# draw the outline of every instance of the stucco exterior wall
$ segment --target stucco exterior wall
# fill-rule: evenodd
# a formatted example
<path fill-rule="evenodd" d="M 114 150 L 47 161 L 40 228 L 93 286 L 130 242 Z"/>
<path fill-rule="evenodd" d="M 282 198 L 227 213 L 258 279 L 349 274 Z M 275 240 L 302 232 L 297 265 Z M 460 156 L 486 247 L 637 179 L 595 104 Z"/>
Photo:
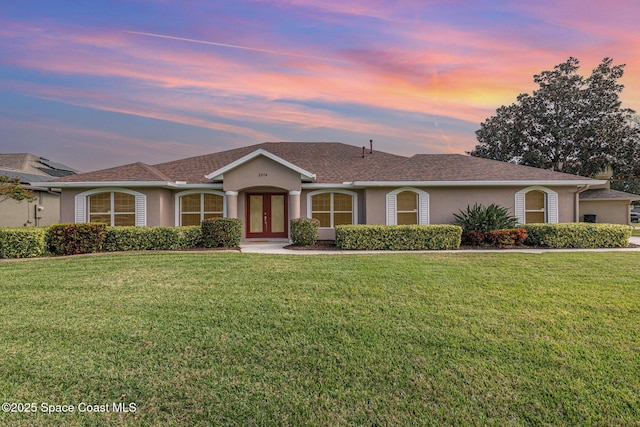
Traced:
<path fill-rule="evenodd" d="M 517 187 L 420 187 L 420 189 L 429 193 L 430 219 L 430 224 L 451 224 L 455 219 L 453 215 L 461 210 L 465 210 L 467 206 L 472 206 L 476 203 L 486 205 L 493 203 L 508 208 L 511 214 L 515 216 L 515 193 L 527 187 Z M 366 224 L 386 224 L 386 194 L 395 188 L 374 188 L 365 190 L 366 204 Z M 576 189 L 564 187 L 546 187 L 558 193 L 559 217 L 559 222 L 573 222 L 575 217 L 575 193 Z"/>
<path fill-rule="evenodd" d="M 580 201 L 580 221 L 584 221 L 584 214 L 596 214 L 596 223 L 625 224 L 629 224 L 630 218 L 630 202 L 625 200 L 615 201 L 616 200 L 602 201 L 590 201 Z"/>
<path fill-rule="evenodd" d="M 263 156 L 259 156 L 225 173 L 223 179 L 223 187 L 225 191 L 238 191 L 255 187 L 272 187 L 289 190 L 301 190 L 301 181 L 300 174 L 270 159 Z"/>
<path fill-rule="evenodd" d="M 0 227 L 48 226 L 60 222 L 60 195 L 43 191 L 35 191 L 37 198 L 34 202 L 29 202 L 25 200 L 19 202 L 11 199 L 0 202 Z M 36 206 L 41 206 L 45 209 L 41 211 L 36 211 Z"/>

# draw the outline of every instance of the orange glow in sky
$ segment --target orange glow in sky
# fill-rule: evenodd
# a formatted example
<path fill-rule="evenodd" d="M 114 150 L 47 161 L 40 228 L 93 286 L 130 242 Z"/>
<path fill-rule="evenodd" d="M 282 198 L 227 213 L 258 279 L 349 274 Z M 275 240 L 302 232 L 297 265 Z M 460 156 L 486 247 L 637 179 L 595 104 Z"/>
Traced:
<path fill-rule="evenodd" d="M 336 141 L 363 146 L 373 138 L 378 150 L 407 155 L 419 153 L 462 153 L 475 147 L 475 129 L 500 106 L 514 102 L 518 94 L 534 90 L 533 75 L 550 69 L 572 56 L 581 60 L 581 73 L 586 76 L 605 57 L 612 57 L 615 64 L 625 63 L 623 106 L 640 111 L 640 30 L 635 19 L 640 15 L 640 3 L 628 1 L 586 2 L 455 1 L 451 2 L 409 0 L 392 2 L 373 0 L 326 2 L 302 0 L 151 2 L 76 2 L 52 0 L 45 4 L 28 0 L 0 5 L 0 152 L 32 152 L 86 171 L 139 161 L 151 164 L 268 141 Z"/>

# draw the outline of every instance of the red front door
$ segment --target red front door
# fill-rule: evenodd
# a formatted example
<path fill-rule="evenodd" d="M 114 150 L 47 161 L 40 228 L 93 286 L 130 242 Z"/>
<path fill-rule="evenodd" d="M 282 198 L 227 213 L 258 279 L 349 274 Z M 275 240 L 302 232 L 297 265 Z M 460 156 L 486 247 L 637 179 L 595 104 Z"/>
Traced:
<path fill-rule="evenodd" d="M 288 211 L 287 194 L 261 193 L 248 193 L 246 201 L 246 216 L 247 232 L 246 234 L 248 238 L 284 238 L 288 237 Z"/>

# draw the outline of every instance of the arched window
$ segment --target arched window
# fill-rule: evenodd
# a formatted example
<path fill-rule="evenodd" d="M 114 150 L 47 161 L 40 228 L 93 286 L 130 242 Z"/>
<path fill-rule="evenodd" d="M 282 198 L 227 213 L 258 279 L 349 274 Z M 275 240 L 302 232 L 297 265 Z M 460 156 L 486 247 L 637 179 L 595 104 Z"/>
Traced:
<path fill-rule="evenodd" d="M 401 188 L 390 192 L 386 196 L 387 225 L 429 224 L 429 194 L 425 191 L 413 188 Z"/>
<path fill-rule="evenodd" d="M 75 223 L 95 222 L 105 223 L 112 226 L 142 226 L 146 225 L 146 196 L 138 192 L 126 189 L 111 188 L 113 189 L 101 189 L 91 190 L 77 195 L 75 199 Z"/>
<path fill-rule="evenodd" d="M 223 193 L 216 191 L 210 191 L 204 192 L 200 190 L 192 190 L 176 194 L 176 226 L 200 225 L 203 219 L 220 218 L 225 216 L 225 202 Z"/>
<path fill-rule="evenodd" d="M 357 193 L 346 191 L 326 191 L 320 190 L 308 194 L 307 199 L 307 217 L 320 220 L 320 227 L 327 228 L 332 228 L 338 225 L 357 224 Z"/>
<path fill-rule="evenodd" d="M 556 192 L 544 187 L 535 186 L 523 189 L 517 192 L 515 201 L 516 211 L 516 216 L 520 224 L 541 223 L 558 223 L 558 196 Z"/>

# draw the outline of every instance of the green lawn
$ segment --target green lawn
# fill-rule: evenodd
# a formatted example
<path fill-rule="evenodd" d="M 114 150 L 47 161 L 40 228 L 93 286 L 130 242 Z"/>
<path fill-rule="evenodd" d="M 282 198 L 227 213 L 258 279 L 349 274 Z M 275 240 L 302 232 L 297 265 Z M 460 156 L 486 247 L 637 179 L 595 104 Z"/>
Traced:
<path fill-rule="evenodd" d="M 640 264 L 634 252 L 524 254 L 520 253 L 388 254 L 375 255 L 285 256 L 198 252 L 194 253 L 116 254 L 0 263 L 0 393 L 4 402 L 35 402 L 38 413 L 0 413 L 0 425 L 147 425 L 640 425 Z M 75 413 L 43 414 L 41 404 L 74 405 Z M 78 404 L 109 405 L 106 413 L 80 413 Z M 136 412 L 115 413 L 112 404 L 135 404 Z"/>

